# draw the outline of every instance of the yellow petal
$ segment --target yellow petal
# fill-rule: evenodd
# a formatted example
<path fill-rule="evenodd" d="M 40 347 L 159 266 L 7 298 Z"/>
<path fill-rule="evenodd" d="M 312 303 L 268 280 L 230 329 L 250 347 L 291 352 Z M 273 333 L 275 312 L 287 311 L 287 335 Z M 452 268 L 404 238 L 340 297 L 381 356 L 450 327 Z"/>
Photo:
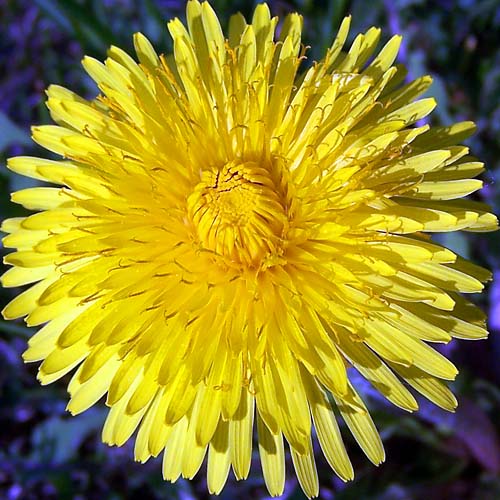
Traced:
<path fill-rule="evenodd" d="M 285 478 L 285 459 L 283 442 L 283 438 L 281 432 L 277 434 L 272 434 L 258 413 L 257 418 L 257 423 L 259 443 L 259 453 L 265 482 L 268 490 L 271 496 L 281 496 L 284 490 Z"/>
<path fill-rule="evenodd" d="M 207 477 L 208 489 L 211 494 L 219 494 L 226 482 L 228 477 L 230 466 L 230 453 L 229 430 L 229 423 L 220 420 L 217 429 L 211 442 L 210 443 L 208 455 Z"/>
<path fill-rule="evenodd" d="M 354 437 L 366 455 L 376 466 L 385 460 L 385 454 L 381 439 L 365 406 L 361 399 L 355 390 L 349 384 L 350 390 L 350 394 L 362 409 L 361 411 L 355 411 L 352 407 L 347 405 L 340 398 L 335 398 L 336 403 L 339 410 Z"/>
<path fill-rule="evenodd" d="M 304 454 L 298 453 L 292 446 L 291 451 L 292 461 L 300 484 L 302 489 L 308 498 L 318 497 L 319 491 L 319 483 L 315 460 L 311 442 L 309 440 L 309 446 Z"/>

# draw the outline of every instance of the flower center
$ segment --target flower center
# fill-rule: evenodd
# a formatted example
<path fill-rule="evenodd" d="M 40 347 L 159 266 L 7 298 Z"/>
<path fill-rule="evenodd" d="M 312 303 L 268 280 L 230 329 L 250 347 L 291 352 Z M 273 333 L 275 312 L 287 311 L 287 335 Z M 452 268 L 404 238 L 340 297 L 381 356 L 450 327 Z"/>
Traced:
<path fill-rule="evenodd" d="M 268 170 L 253 162 L 238 163 L 232 162 L 227 164 L 221 169 L 204 171 L 201 180 L 188 199 L 188 213 L 196 229 L 199 240 L 203 247 L 223 256 L 232 263 L 241 264 L 250 267 L 258 266 L 264 259 L 279 255 L 282 250 L 282 241 L 287 219 L 282 201 Z"/>

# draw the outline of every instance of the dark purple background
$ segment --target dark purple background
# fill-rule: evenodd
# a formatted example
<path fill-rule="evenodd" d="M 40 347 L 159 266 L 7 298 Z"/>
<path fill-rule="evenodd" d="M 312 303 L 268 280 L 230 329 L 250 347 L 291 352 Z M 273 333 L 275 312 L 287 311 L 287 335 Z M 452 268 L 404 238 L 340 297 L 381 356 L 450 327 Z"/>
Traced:
<path fill-rule="evenodd" d="M 349 485 L 338 480 L 318 453 L 318 463 L 322 498 L 342 500 L 367 499 L 394 500 L 421 499 L 494 500 L 500 498 L 500 416 L 500 234 L 480 235 L 459 233 L 440 236 L 440 241 L 459 253 L 495 270 L 495 279 L 482 296 L 473 297 L 481 307 L 490 311 L 491 336 L 486 342 L 454 342 L 444 349 L 461 370 L 453 386 L 461 404 L 456 414 L 448 414 L 422 400 L 420 413 L 411 416 L 386 404 L 364 381 L 353 375 L 366 396 L 387 448 L 387 462 L 378 469 L 369 464 L 351 438 L 346 438 L 357 476 Z M 41 388 L 35 380 L 36 366 L 22 364 L 20 356 L 30 331 L 21 324 L 0 322 L 0 499 L 185 499 L 208 498 L 203 469 L 194 482 L 179 481 L 175 486 L 162 481 L 159 459 L 144 465 L 134 464 L 131 443 L 120 449 L 107 447 L 100 442 L 100 431 L 105 412 L 102 404 L 73 419 L 64 412 L 67 396 L 64 382 Z M 405 36 L 399 60 L 408 65 L 412 78 L 430 72 L 436 80 L 431 92 L 440 103 L 432 118 L 432 123 L 445 124 L 470 118 L 478 123 L 478 134 L 469 142 L 473 152 L 488 164 L 489 171 L 482 176 L 486 186 L 476 198 L 488 201 L 499 214 L 500 130 L 500 8 L 498 0 L 423 1 L 419 0 L 373 1 L 352 0 L 318 1 L 269 1 L 275 15 L 297 10 L 305 15 L 305 43 L 313 47 L 309 57 L 318 59 L 332 40 L 343 15 L 353 13 L 353 34 L 374 24 L 382 27 L 386 37 L 399 32 Z M 183 16 L 185 1 L 80 0 L 0 1 L 0 163 L 13 154 L 48 154 L 36 148 L 29 138 L 29 124 L 50 123 L 44 103 L 44 89 L 51 83 L 59 83 L 90 98 L 97 91 L 79 64 L 84 53 L 103 59 L 108 45 L 115 44 L 130 50 L 133 31 L 143 31 L 160 51 L 168 51 L 170 46 L 164 22 L 174 16 Z M 240 484 L 231 479 L 221 498 L 266 498 L 257 456 L 249 480 Z M 0 167 L 0 218 L 22 214 L 19 208 L 8 203 L 8 192 L 30 185 L 28 180 L 17 177 Z M 253 1 L 212 1 L 224 22 L 237 9 L 249 16 Z M 289 465 L 286 498 L 303 498 Z M 0 290 L 0 306 L 4 305 L 16 291 Z"/>

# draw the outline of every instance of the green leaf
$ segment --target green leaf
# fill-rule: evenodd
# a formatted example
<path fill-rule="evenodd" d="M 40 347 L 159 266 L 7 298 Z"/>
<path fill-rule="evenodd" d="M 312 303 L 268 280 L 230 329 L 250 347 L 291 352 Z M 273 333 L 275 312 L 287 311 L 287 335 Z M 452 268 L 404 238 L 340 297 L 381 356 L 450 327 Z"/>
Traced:
<path fill-rule="evenodd" d="M 10 120 L 9 117 L 0 111 L 0 153 L 6 150 L 9 146 L 13 144 L 26 145 L 31 144 L 31 140 L 29 134 L 24 131 Z"/>
<path fill-rule="evenodd" d="M 33 334 L 34 330 L 24 326 L 9 322 L 4 321 L 0 321 L 0 332 L 8 334 L 14 337 L 21 337 L 26 339 L 30 338 Z"/>
<path fill-rule="evenodd" d="M 52 417 L 36 427 L 32 437 L 33 450 L 31 459 L 41 462 L 48 461 L 53 464 L 64 463 L 72 459 L 77 458 L 77 451 L 82 442 L 90 433 L 98 431 L 102 426 L 105 414 L 104 408 L 94 408 L 79 416 L 78 419 L 65 419 L 58 417 Z"/>

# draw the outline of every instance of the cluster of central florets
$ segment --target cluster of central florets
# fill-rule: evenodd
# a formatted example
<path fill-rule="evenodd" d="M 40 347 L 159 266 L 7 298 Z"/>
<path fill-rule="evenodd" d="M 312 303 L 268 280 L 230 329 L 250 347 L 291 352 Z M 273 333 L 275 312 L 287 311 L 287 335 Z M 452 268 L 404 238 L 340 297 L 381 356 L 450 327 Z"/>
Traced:
<path fill-rule="evenodd" d="M 231 263 L 247 267 L 259 267 L 265 258 L 282 253 L 285 230 L 288 224 L 283 198 L 270 174 L 269 169 L 257 162 L 250 161 L 244 162 L 233 161 L 220 168 L 205 170 L 201 175 L 201 180 L 188 199 L 188 212 L 200 245 L 205 249 L 212 251 Z"/>

